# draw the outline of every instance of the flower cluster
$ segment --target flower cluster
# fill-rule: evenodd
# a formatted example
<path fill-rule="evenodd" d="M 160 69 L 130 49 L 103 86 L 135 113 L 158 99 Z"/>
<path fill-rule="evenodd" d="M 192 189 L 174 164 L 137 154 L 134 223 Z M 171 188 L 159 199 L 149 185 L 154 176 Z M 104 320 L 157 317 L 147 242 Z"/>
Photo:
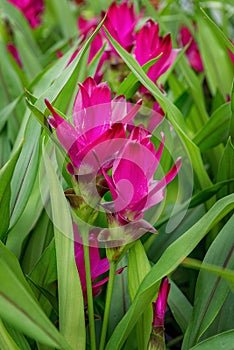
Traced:
<path fill-rule="evenodd" d="M 165 187 L 174 179 L 181 165 L 181 158 L 177 160 L 168 173 L 160 180 L 154 180 L 154 174 L 159 165 L 164 146 L 164 134 L 157 150 L 151 140 L 151 134 L 141 126 L 134 126 L 133 120 L 141 105 L 141 100 L 132 108 L 122 95 L 111 100 L 111 92 L 107 83 L 97 84 L 93 78 L 88 77 L 83 83 L 79 83 L 79 91 L 76 97 L 73 109 L 73 125 L 59 115 L 46 99 L 46 104 L 52 114 L 48 119 L 51 126 L 56 129 L 57 137 L 69 156 L 71 161 L 68 165 L 68 171 L 81 183 L 85 178 L 85 190 L 90 186 L 90 182 L 95 181 L 95 188 L 97 179 L 105 182 L 107 190 L 112 194 L 112 202 L 99 201 L 107 214 L 109 222 L 111 228 L 121 227 L 127 231 L 123 232 L 131 237 L 137 238 L 145 232 L 150 231 L 155 232 L 154 228 L 147 222 L 143 218 L 145 211 L 163 200 Z M 105 231 L 103 236 L 107 240 L 114 238 Z"/>

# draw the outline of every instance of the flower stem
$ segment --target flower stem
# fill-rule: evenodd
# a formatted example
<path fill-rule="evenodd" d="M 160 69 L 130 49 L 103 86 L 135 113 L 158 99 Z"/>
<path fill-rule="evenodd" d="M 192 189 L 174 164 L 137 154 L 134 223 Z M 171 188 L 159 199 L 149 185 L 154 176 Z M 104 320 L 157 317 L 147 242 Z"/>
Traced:
<path fill-rule="evenodd" d="M 93 297 L 92 290 L 91 271 L 90 262 L 89 245 L 83 239 L 84 247 L 83 245 L 84 253 L 85 266 L 86 274 L 86 282 L 87 294 L 88 308 L 89 328 L 90 334 L 91 350 L 96 350 L 96 336 L 95 329 L 94 316 Z"/>
<path fill-rule="evenodd" d="M 105 344 L 106 336 L 108 325 L 109 316 L 111 303 L 113 289 L 114 283 L 115 274 L 117 265 L 116 262 L 110 262 L 109 279 L 107 289 L 106 298 L 106 302 L 105 306 L 103 322 L 99 350 L 104 350 Z"/>

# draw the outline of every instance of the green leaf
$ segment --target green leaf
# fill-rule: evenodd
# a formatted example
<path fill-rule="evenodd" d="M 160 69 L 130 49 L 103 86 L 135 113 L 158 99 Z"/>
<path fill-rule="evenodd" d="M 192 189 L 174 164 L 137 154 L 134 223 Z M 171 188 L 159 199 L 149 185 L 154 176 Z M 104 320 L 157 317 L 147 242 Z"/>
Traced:
<path fill-rule="evenodd" d="M 79 343 L 79 349 L 85 349 L 86 336 L 84 314 L 84 308 L 82 291 L 79 277 L 75 261 L 73 235 L 73 230 L 71 216 L 66 199 L 64 195 L 63 190 L 50 159 L 47 154 L 45 149 L 45 145 L 43 145 L 43 157 L 50 190 L 50 195 L 54 225 L 54 230 L 57 264 L 58 284 L 59 306 L 59 314 L 60 330 L 71 346 L 75 349 Z"/>
<path fill-rule="evenodd" d="M 27 124 L 25 134 L 25 138 L 22 150 L 17 164 L 15 170 L 12 180 L 12 192 L 10 210 L 10 228 L 14 226 L 17 221 L 22 213 L 26 205 L 32 189 L 38 169 L 39 153 L 39 149 L 40 145 L 38 141 L 40 135 L 41 129 L 39 125 L 34 119 L 30 119 Z"/>
<path fill-rule="evenodd" d="M 9 160 L 11 152 L 11 144 L 7 134 L 7 129 L 5 129 L 1 132 L 0 133 L 0 147 L 1 151 L 0 156 L 0 169 L 2 168 L 5 163 Z"/>
<path fill-rule="evenodd" d="M 225 103 L 216 110 L 215 110 L 207 123 L 195 137 L 193 140 L 199 147 L 201 151 L 205 151 L 227 140 L 228 134 L 229 134 L 229 130 L 227 126 L 230 123 L 231 115 L 230 103 Z"/>
<path fill-rule="evenodd" d="M 3 350 L 20 350 L 19 348 L 14 341 L 10 336 L 5 327 L 1 319 L 0 320 L 0 348 Z"/>
<path fill-rule="evenodd" d="M 25 336 L 20 332 L 10 325 L 8 323 L 4 322 L 4 325 L 8 332 L 19 348 L 19 349 L 30 350 L 30 347 L 28 341 L 27 341 Z"/>
<path fill-rule="evenodd" d="M 158 102 L 167 113 L 169 119 L 182 141 L 190 156 L 196 174 L 199 180 L 201 187 L 203 188 L 211 185 L 211 182 L 204 167 L 204 166 L 198 147 L 191 141 L 187 135 L 187 128 L 184 121 L 183 117 L 181 113 L 177 108 L 158 88 L 148 77 L 145 73 L 142 68 L 134 58 L 118 44 L 118 42 L 112 38 L 108 31 L 105 29 L 107 36 L 117 52 L 128 66 L 134 74 L 139 80 L 153 95 Z"/>
<path fill-rule="evenodd" d="M 170 291 L 168 297 L 168 304 L 174 317 L 181 329 L 184 334 L 185 332 L 192 314 L 192 306 L 185 296 L 175 283 L 171 280 L 170 281 L 171 286 Z"/>
<path fill-rule="evenodd" d="M 207 271 L 211 273 L 213 273 L 221 277 L 226 280 L 229 284 L 230 288 L 234 291 L 234 271 L 233 271 L 230 269 L 221 267 L 216 265 L 210 264 L 200 261 L 196 259 L 190 258 L 186 258 L 182 264 L 185 267 L 192 268 L 200 270 Z"/>
<path fill-rule="evenodd" d="M 61 335 L 43 312 L 34 297 L 24 277 L 17 260 L 13 254 L 9 252 L 5 246 L 0 241 L 0 278 L 1 282 L 0 289 L 0 317 L 10 324 L 30 337 L 39 341 L 42 343 L 65 350 L 71 350 Z"/>
<path fill-rule="evenodd" d="M 28 107 L 37 119 L 42 126 L 50 132 L 49 125 L 47 121 L 47 119 L 45 115 L 33 104 L 27 99 L 26 98 L 26 102 Z"/>
<path fill-rule="evenodd" d="M 193 314 L 184 338 L 182 349 L 188 349 L 197 343 L 202 335 L 213 321 L 222 306 L 225 299 L 228 293 L 229 288 L 227 282 L 215 274 L 223 275 L 231 281 L 233 288 L 234 284 L 234 277 L 232 272 L 232 274 L 225 270 L 219 271 L 210 265 L 214 265 L 219 266 L 224 269 L 232 269 L 234 266 L 234 233 L 233 229 L 234 219 L 234 215 L 232 217 L 220 232 L 210 247 L 203 261 L 205 271 L 201 270 L 199 274 L 196 286 Z M 209 270 L 216 273 L 214 274 L 209 272 Z"/>
<path fill-rule="evenodd" d="M 198 43 L 200 50 L 202 59 L 205 69 L 208 84 L 212 95 L 215 95 L 218 89 L 226 99 L 227 94 L 230 94 L 232 84 L 233 74 L 233 66 L 227 50 L 226 41 L 221 40 L 217 35 L 217 31 L 215 30 L 213 25 L 211 25 L 212 21 L 208 20 L 208 16 L 204 14 L 204 11 L 200 11 L 197 15 Z"/>
<path fill-rule="evenodd" d="M 0 184 L 1 182 L 0 191 L 0 221 L 1 223 L 0 228 L 0 237 L 1 241 L 4 238 L 10 223 L 10 210 L 11 188 L 11 181 L 15 168 L 17 162 L 22 148 L 22 143 L 16 152 L 12 157 L 4 166 L 0 171 Z"/>
<path fill-rule="evenodd" d="M 194 129 L 196 129 L 192 131 L 196 132 L 201 129 L 208 120 L 208 116 L 206 110 L 204 95 L 204 92 L 202 87 L 202 83 L 199 78 L 190 66 L 187 59 L 186 59 L 184 55 L 180 60 L 178 64 L 178 66 L 184 78 L 188 85 L 189 96 L 192 96 L 196 109 L 196 113 L 195 115 L 196 119 L 194 118 L 192 125 L 194 125 Z"/>
<path fill-rule="evenodd" d="M 129 251 L 128 262 L 128 275 L 129 293 L 132 301 L 135 297 L 135 296 L 140 285 L 144 278 L 151 269 L 150 264 L 141 241 L 137 241 Z M 137 341 L 139 349 L 146 349 L 149 341 L 150 335 L 152 329 L 153 313 L 152 304 L 150 303 L 143 314 L 138 321 L 136 327 Z M 155 290 L 156 295 L 157 290 Z"/>
<path fill-rule="evenodd" d="M 234 331 L 232 330 L 230 331 L 224 332 L 207 339 L 207 340 L 204 341 L 189 349 L 192 350 L 204 350 L 217 349 L 221 350 L 222 349 L 229 350 L 233 350 L 234 338 Z"/>
<path fill-rule="evenodd" d="M 140 85 L 140 84 L 136 76 L 132 71 L 124 80 L 120 85 L 116 93 L 117 97 L 119 95 L 123 95 L 127 98 L 125 99 L 130 99 L 136 92 Z M 142 70 L 143 69 L 146 74 L 148 70 L 155 62 L 157 62 L 161 55 L 159 55 L 159 56 L 149 61 L 142 66 Z"/>
<path fill-rule="evenodd" d="M 78 28 L 76 22 L 76 18 L 73 14 L 71 10 L 69 5 L 66 0 L 60 0 L 59 3 L 55 0 L 49 0 L 51 1 L 47 1 L 49 7 L 52 13 L 56 20 L 56 24 L 59 24 L 59 28 L 60 27 L 64 37 L 68 39 L 69 39 L 73 38 L 76 34 L 78 37 Z"/>
<path fill-rule="evenodd" d="M 231 138 L 229 138 L 229 139 L 224 150 L 222 157 L 220 161 L 218 170 L 217 179 L 219 181 L 226 180 L 230 179 L 234 177 L 234 163 L 230 160 L 234 159 L 234 147 Z M 230 182 L 227 186 L 223 187 L 219 194 L 220 197 L 234 192 L 234 183 Z"/>
<path fill-rule="evenodd" d="M 129 294 L 128 289 L 128 276 L 127 268 L 125 268 L 128 264 L 127 254 L 121 260 L 119 264 L 118 265 L 118 269 L 120 268 L 124 268 L 124 269 L 120 274 L 116 274 L 114 284 L 112 298 L 111 302 L 110 313 L 111 317 L 109 318 L 108 325 L 108 338 L 110 337 L 118 323 L 122 318 L 126 312 L 126 311 L 131 303 Z"/>
<path fill-rule="evenodd" d="M 152 268 L 141 284 L 137 294 L 131 306 L 125 316 L 115 329 L 106 347 L 106 350 L 110 350 L 114 348 L 117 350 L 121 348 L 139 318 L 145 310 L 145 308 L 152 299 L 155 293 L 155 290 L 159 284 L 160 280 L 165 276 L 169 275 L 191 252 L 212 228 L 230 211 L 234 208 L 234 195 L 230 195 L 220 200 L 194 225 L 185 233 L 169 246 L 158 261 Z"/>
<path fill-rule="evenodd" d="M 7 17 L 7 18 L 10 22 L 13 28 L 17 31 L 21 31 L 25 39 L 25 40 L 31 48 L 32 52 L 38 57 L 40 56 L 40 50 L 33 36 L 32 31 L 27 21 L 24 16 L 18 8 L 12 4 L 5 0 L 1 0 L 1 10 L 3 15 Z"/>
<path fill-rule="evenodd" d="M 8 232 L 7 238 L 6 245 L 18 258 L 22 257 L 26 239 L 35 226 L 37 227 L 40 226 L 38 220 L 43 209 L 43 205 L 41 196 L 41 192 L 46 193 L 42 181 L 39 181 L 39 174 L 37 174 L 36 178 L 27 203 L 25 208 L 22 214 L 17 222 Z M 35 260 L 37 251 L 39 254 L 39 250 L 40 244 L 37 241 L 37 246 L 36 253 L 33 249 L 26 252 L 33 254 Z M 44 231 L 40 231 L 40 243 L 42 243 L 44 235 L 43 236 Z M 29 260 L 27 266 L 29 270 L 31 265 Z M 19 236 L 18 232 L 22 233 Z"/>
<path fill-rule="evenodd" d="M 17 30 L 16 30 L 14 34 L 16 42 L 16 46 L 17 46 L 22 63 L 23 66 L 27 77 L 29 81 L 32 81 L 40 72 L 42 68 L 42 67 L 36 54 L 29 45 L 27 41 L 26 42 L 25 37 L 23 33 Z"/>
<path fill-rule="evenodd" d="M 155 228 L 158 229 L 163 225 L 168 222 L 169 219 L 178 214 L 184 210 L 188 208 L 189 209 L 196 207 L 202 204 L 203 204 L 210 199 L 216 194 L 224 190 L 225 192 L 225 187 L 228 186 L 232 186 L 233 183 L 234 185 L 234 177 L 227 180 L 221 181 L 211 186 L 200 191 L 192 196 L 192 198 L 185 202 L 180 205 L 178 205 L 176 210 L 174 212 L 172 217 L 171 213 L 167 215 L 166 215 L 156 223 Z M 230 190 L 227 194 L 226 191 L 223 195 L 219 195 L 220 198 L 232 193 Z"/>

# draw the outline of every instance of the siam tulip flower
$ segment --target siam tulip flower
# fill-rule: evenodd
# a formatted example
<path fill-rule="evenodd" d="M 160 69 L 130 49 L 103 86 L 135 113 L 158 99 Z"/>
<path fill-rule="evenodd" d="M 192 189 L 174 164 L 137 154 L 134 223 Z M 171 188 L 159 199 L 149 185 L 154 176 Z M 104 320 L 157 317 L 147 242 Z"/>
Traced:
<path fill-rule="evenodd" d="M 48 118 L 50 125 L 56 129 L 57 136 L 64 149 L 68 152 L 72 164 L 69 165 L 68 169 L 72 174 L 77 174 L 84 158 L 85 158 L 84 170 L 85 174 L 89 173 L 97 173 L 98 168 L 112 158 L 115 153 L 119 151 L 119 142 L 114 143 L 115 139 L 121 140 L 126 138 L 126 123 L 130 122 L 139 109 L 141 102 L 140 100 L 128 113 L 128 106 L 124 97 L 120 96 L 111 101 L 111 92 L 109 86 L 105 83 L 96 84 L 93 78 L 89 77 L 82 83 L 78 83 L 80 88 L 75 101 L 73 109 L 73 120 L 74 126 L 69 123 L 60 116 L 53 108 L 46 99 L 46 104 L 53 116 Z"/>
<path fill-rule="evenodd" d="M 37 27 L 41 22 L 41 18 L 40 18 L 44 10 L 44 4 L 43 0 L 7 0 L 20 10 L 28 21 L 30 25 L 33 29 Z"/>
<path fill-rule="evenodd" d="M 105 206 L 111 210 L 114 215 L 119 225 L 126 225 L 129 223 L 138 223 L 136 227 L 133 224 L 134 229 L 139 228 L 144 228 L 148 231 L 156 232 L 150 225 L 143 220 L 144 212 L 148 209 L 162 201 L 164 197 L 164 191 L 167 184 L 172 181 L 177 174 L 181 165 L 181 159 L 179 158 L 168 173 L 159 181 L 154 180 L 153 176 L 159 164 L 164 146 L 164 135 L 162 135 L 162 141 L 157 151 L 155 149 L 153 144 L 150 140 L 151 135 L 144 129 L 140 127 L 135 127 L 132 130 L 127 143 L 113 163 L 111 178 L 104 169 L 103 172 L 111 192 L 113 200 L 113 203 L 106 203 Z"/>
<path fill-rule="evenodd" d="M 178 53 L 178 49 L 172 49 L 172 43 L 170 34 L 165 35 L 167 36 L 161 37 L 159 35 L 159 28 L 158 23 L 153 22 L 152 20 L 148 20 L 140 30 L 137 34 L 136 39 L 134 50 L 134 56 L 141 66 L 160 55 L 161 53 L 161 57 L 158 60 L 149 70 L 147 74 L 152 81 L 156 82 L 159 77 L 168 70 L 175 60 Z"/>
<path fill-rule="evenodd" d="M 112 3 L 107 12 L 107 16 L 105 22 L 105 26 L 113 38 L 125 49 L 130 52 L 133 46 L 135 38 L 134 29 L 140 17 L 140 16 L 137 17 L 134 11 L 134 6 L 125 1 L 117 5 L 115 1 Z M 117 54 L 115 50 L 112 47 L 112 51 Z M 106 37 L 104 30 L 102 34 Z"/>
<path fill-rule="evenodd" d="M 148 350 L 163 350 L 165 349 L 164 328 L 164 321 L 167 303 L 167 300 L 170 289 L 170 285 L 167 277 L 162 280 L 158 294 L 158 295 L 157 299 L 155 303 L 153 303 L 153 309 L 154 315 L 152 325 L 152 331 L 149 342 L 148 346 Z"/>
<path fill-rule="evenodd" d="M 188 28 L 188 27 L 185 26 L 180 29 L 180 42 L 183 47 L 189 44 L 189 45 L 186 51 L 186 55 L 190 64 L 192 68 L 198 72 L 203 72 L 204 69 L 201 57 L 199 51 L 198 47 L 191 33 Z"/>
<path fill-rule="evenodd" d="M 13 58 L 14 58 L 16 62 L 19 66 L 21 69 L 22 67 L 22 63 L 20 58 L 19 53 L 15 45 L 11 43 L 10 43 L 8 44 L 7 45 L 7 49 L 11 54 Z"/>

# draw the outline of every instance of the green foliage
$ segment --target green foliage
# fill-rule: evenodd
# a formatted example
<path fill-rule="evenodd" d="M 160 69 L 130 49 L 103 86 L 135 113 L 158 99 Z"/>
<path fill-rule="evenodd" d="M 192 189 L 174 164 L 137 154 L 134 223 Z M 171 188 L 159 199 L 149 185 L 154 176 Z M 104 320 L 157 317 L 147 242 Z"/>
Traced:
<path fill-rule="evenodd" d="M 149 233 L 131 245 L 118 266 L 124 268 L 122 273 L 116 275 L 107 328 L 108 341 L 104 349 L 146 350 L 151 332 L 153 315 L 152 302 L 156 300 L 161 279 L 168 275 L 171 284 L 165 321 L 165 332 L 172 340 L 168 346 L 186 350 L 233 349 L 234 338 L 233 327 L 233 268 L 234 150 L 233 146 L 234 126 L 233 63 L 230 56 L 234 51 L 230 40 L 232 33 L 232 1 L 197 2 L 133 0 L 136 12 L 141 15 L 137 31 L 148 18 L 158 21 L 162 37 L 170 31 L 174 49 L 179 47 L 179 31 L 182 26 L 188 26 L 196 42 L 205 70 L 199 73 L 191 67 L 187 56 L 189 44 L 181 49 L 174 63 L 159 79 L 156 84 L 147 75 L 148 70 L 160 59 L 161 55 L 140 66 L 132 53 L 127 52 L 105 28 L 105 18 L 101 19 L 101 11 L 107 9 L 112 1 L 84 2 L 77 7 L 74 0 L 46 0 L 42 24 L 33 30 L 22 13 L 6 0 L 0 0 L 0 295 L 0 350 L 40 350 L 62 349 L 66 350 L 90 349 L 91 340 L 87 325 L 88 317 L 74 255 L 72 216 L 63 191 L 73 186 L 71 177 L 66 168 L 68 157 L 62 150 L 57 138 L 48 122 L 48 110 L 43 99 L 48 99 L 56 111 L 69 122 L 78 87 L 88 76 L 94 77 L 103 55 L 107 53 L 108 61 L 104 63 L 100 76 L 102 81 L 109 80 L 113 97 L 123 95 L 132 103 L 143 97 L 143 106 L 147 98 L 139 92 L 143 85 L 151 97 L 149 105 L 157 101 L 162 108 L 168 121 L 168 130 L 163 130 L 163 122 L 157 129 L 172 136 L 161 158 L 162 168 L 169 169 L 171 164 L 170 149 L 179 155 L 183 147 L 188 157 L 183 160 L 182 167 L 191 166 L 196 177 L 185 179 L 185 185 L 192 183 L 193 193 L 185 200 L 176 180 L 170 184 L 161 215 L 155 225 L 158 233 L 154 235 Z M 100 337 L 107 289 L 103 286 L 98 296 L 94 298 L 95 321 L 97 345 Z M 77 27 L 77 19 L 81 15 L 88 19 L 98 16 L 100 24 L 84 40 Z M 105 32 L 107 37 L 93 58 L 89 59 L 91 45 L 97 34 Z M 22 64 L 21 68 L 6 47 L 11 42 L 17 48 Z M 97 220 L 101 228 L 107 224 L 105 214 L 101 213 Z M 109 49 L 110 42 L 119 55 L 115 57 Z M 174 141 L 175 133 L 180 138 L 179 147 Z M 176 223 L 169 234 L 167 230 L 171 223 Z M 105 251 L 100 249 L 101 258 L 107 257 Z M 77 56 L 68 64 L 75 51 Z M 152 215 L 157 215 L 156 207 Z"/>

